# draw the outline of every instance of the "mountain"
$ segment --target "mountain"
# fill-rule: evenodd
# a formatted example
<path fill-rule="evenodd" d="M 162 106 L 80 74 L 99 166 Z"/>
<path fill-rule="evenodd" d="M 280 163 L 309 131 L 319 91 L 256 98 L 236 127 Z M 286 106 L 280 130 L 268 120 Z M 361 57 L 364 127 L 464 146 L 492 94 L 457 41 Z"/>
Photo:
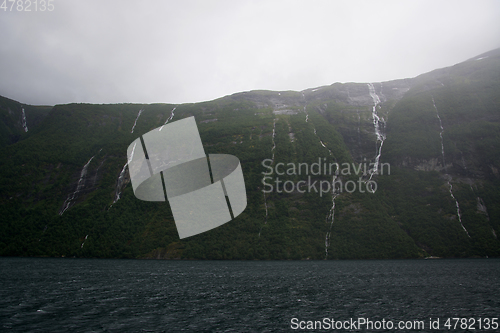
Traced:
<path fill-rule="evenodd" d="M 58 256 L 136 258 L 247 259 L 342 259 L 500 256 L 500 128 L 500 48 L 452 66 L 411 78 L 378 83 L 339 83 L 302 91 L 248 91 L 196 104 L 114 104 L 110 105 L 74 104 L 34 107 L 0 96 L 0 217 L 0 256 Z M 139 136 L 166 123 L 194 116 L 207 154 L 221 153 L 235 155 L 241 160 L 248 200 L 246 210 L 235 219 L 213 230 L 181 240 L 178 235 L 168 202 L 143 202 L 134 197 L 126 165 L 128 145 Z M 338 175 L 329 173 L 338 169 Z"/>

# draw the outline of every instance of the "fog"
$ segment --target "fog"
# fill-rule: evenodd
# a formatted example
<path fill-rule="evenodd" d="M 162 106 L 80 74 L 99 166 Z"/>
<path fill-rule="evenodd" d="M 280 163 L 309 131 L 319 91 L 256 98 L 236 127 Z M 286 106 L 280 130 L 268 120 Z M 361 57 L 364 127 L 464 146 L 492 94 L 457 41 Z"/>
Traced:
<path fill-rule="evenodd" d="M 16 6 L 0 9 L 0 95 L 30 104 L 47 105 L 75 102 L 104 103 L 151 103 L 155 102 L 174 103 L 196 102 L 213 99 L 237 92 L 256 89 L 283 90 L 301 90 L 339 82 L 378 82 L 414 76 L 439 68 L 453 65 L 500 46 L 500 1 L 183 1 L 70 1 L 52 0 L 53 11 L 19 11 Z"/>

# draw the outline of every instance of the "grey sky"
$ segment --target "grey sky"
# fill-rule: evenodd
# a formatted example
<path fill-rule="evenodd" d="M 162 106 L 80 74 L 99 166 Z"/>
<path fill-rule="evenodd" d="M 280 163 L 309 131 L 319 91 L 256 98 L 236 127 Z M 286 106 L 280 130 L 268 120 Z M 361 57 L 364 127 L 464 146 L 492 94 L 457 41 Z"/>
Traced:
<path fill-rule="evenodd" d="M 500 46 L 500 1 L 317 1 L 117 1 L 53 0 L 53 12 L 19 12 L 0 9 L 0 95 L 30 104 L 45 105 L 74 102 L 105 103 L 151 103 L 156 102 L 175 103 L 196 102 L 213 99 L 237 92 L 258 89 L 283 90 L 300 90 L 340 82 L 376 82 L 415 76 L 434 69 L 449 66 Z"/>

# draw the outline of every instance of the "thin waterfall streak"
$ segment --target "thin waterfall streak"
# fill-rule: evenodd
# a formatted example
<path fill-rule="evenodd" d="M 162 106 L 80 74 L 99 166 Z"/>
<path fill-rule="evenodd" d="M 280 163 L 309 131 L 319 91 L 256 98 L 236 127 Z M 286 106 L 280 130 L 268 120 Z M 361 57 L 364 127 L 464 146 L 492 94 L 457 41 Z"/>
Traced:
<path fill-rule="evenodd" d="M 259 231 L 258 237 L 260 238 L 261 232 L 264 225 L 267 225 L 268 217 L 268 210 L 267 201 L 266 192 L 263 191 L 264 202 L 265 208 L 265 219 L 264 223 L 261 227 Z M 274 150 L 276 149 L 276 145 L 275 140 L 274 141 L 276 130 L 275 132 L 276 119 L 275 117 L 273 124 L 273 128 L 272 141 L 273 145 L 271 149 L 272 155 L 272 160 L 271 165 L 275 164 L 274 163 L 274 159 L 275 155 L 274 154 Z M 263 177 L 262 182 L 264 185 L 264 179 Z"/>
<path fill-rule="evenodd" d="M 461 214 L 458 200 L 455 197 L 453 193 L 452 186 L 451 182 L 449 181 L 452 179 L 448 180 L 449 190 L 451 197 L 455 200 L 456 206 L 457 214 L 460 224 L 462 228 L 469 238 L 470 238 L 470 236 L 467 230 L 464 226 L 462 222 Z M 451 179 L 451 176 L 450 177 Z"/>
<path fill-rule="evenodd" d="M 175 106 L 172 110 L 170 115 L 165 122 L 160 128 L 159 131 L 161 131 L 166 124 L 174 117 L 174 112 L 176 108 Z"/>
<path fill-rule="evenodd" d="M 452 177 L 446 173 L 445 153 L 444 148 L 443 138 L 444 128 L 435 103 L 433 96 L 431 96 L 434 109 L 435 109 L 437 117 L 439 121 L 440 127 L 440 136 L 442 152 L 443 165 L 445 172 L 446 177 L 447 175 L 447 182 L 449 189 L 449 191 L 450 195 L 455 202 L 456 206 L 457 215 L 459 220 L 459 222 L 462 228 L 469 238 L 470 238 L 470 236 L 467 230 L 464 226 L 462 220 L 459 203 L 455 196 L 454 197 L 452 185 L 451 183 Z"/>
<path fill-rule="evenodd" d="M 138 113 L 137 117 L 136 118 L 133 126 L 131 130 L 131 132 L 132 134 L 134 130 L 138 120 L 141 114 L 144 110 L 142 107 Z"/>
<path fill-rule="evenodd" d="M 83 248 L 84 244 L 88 237 L 88 236 L 87 234 L 84 240 L 81 245 L 81 248 Z"/>
<path fill-rule="evenodd" d="M 318 136 L 315 128 L 313 128 L 313 131 L 316 136 L 317 136 L 320 143 L 324 148 L 328 150 L 330 155 L 333 156 L 334 156 L 332 152 L 324 143 L 319 136 Z"/>
<path fill-rule="evenodd" d="M 338 195 L 336 192 L 335 186 L 335 182 L 337 177 L 335 174 L 332 179 L 332 206 L 329 211 L 326 218 L 326 223 L 330 222 L 329 223 L 329 228 L 325 236 L 325 261 L 328 257 L 328 250 L 330 246 L 331 242 L 331 232 L 334 221 L 335 215 L 335 200 Z"/>
<path fill-rule="evenodd" d="M 332 179 L 332 205 L 326 217 L 326 223 L 330 222 L 328 231 L 326 232 L 325 239 L 325 260 L 327 259 L 328 255 L 328 250 L 330 246 L 331 232 L 332 226 L 333 226 L 335 210 L 335 198 L 339 195 L 336 192 L 335 186 L 335 182 L 338 175 L 334 175 Z M 317 136 L 320 143 L 324 148 L 328 150 L 329 154 L 333 157 L 334 155 L 331 150 L 327 147 L 317 134 L 317 132 L 315 128 L 313 128 L 313 133 Z"/>
<path fill-rule="evenodd" d="M 121 197 L 122 188 L 125 176 L 126 169 L 128 165 L 128 161 L 123 167 L 119 175 L 117 182 L 117 184 L 115 196 L 113 203 L 113 204 L 117 202 Z"/>
<path fill-rule="evenodd" d="M 320 144 L 325 148 L 328 150 L 330 155 L 333 156 L 333 154 L 331 150 L 325 145 L 321 139 L 320 140 Z"/>
<path fill-rule="evenodd" d="M 88 167 L 90 163 L 95 156 L 94 154 L 89 160 L 83 167 L 81 172 L 79 181 L 78 181 L 76 190 L 69 196 L 68 197 L 64 203 L 62 209 L 59 213 L 59 215 L 63 215 L 63 214 L 70 206 L 71 202 L 75 199 L 77 195 L 82 189 L 84 187 L 85 179 L 87 172 Z"/>
<path fill-rule="evenodd" d="M 275 132 L 276 118 L 274 119 L 273 128 L 272 140 L 273 146 L 271 150 L 272 152 L 272 160 L 274 164 L 274 151 L 276 147 L 276 144 L 274 139 L 275 137 Z"/>
<path fill-rule="evenodd" d="M 329 227 L 326 233 L 325 238 L 325 261 L 328 257 L 328 250 L 330 246 L 331 242 L 331 232 L 334 221 L 335 211 L 335 198 L 339 195 L 336 191 L 335 186 L 335 182 L 338 175 L 334 175 L 332 179 L 332 205 L 326 217 L 326 223 L 329 223 Z M 317 136 L 320 143 L 324 148 L 328 150 L 330 156 L 334 156 L 333 152 L 326 146 L 317 133 L 316 129 L 317 128 L 313 127 L 313 133 Z M 306 111 L 306 123 L 308 120 L 308 115 Z M 306 107 L 303 108 L 306 110 Z"/>
<path fill-rule="evenodd" d="M 382 149 L 384 141 L 381 141 L 377 154 L 375 158 L 375 161 L 374 166 L 370 173 L 369 181 L 372 179 L 373 175 L 378 173 L 378 167 L 380 159 Z"/>
<path fill-rule="evenodd" d="M 357 128 L 358 138 L 360 134 L 360 117 L 359 110 L 356 110 L 358 118 L 358 126 Z"/>
<path fill-rule="evenodd" d="M 369 93 L 375 105 L 372 108 L 372 116 L 375 133 L 377 138 L 376 143 L 376 151 L 375 162 L 373 167 L 370 171 L 370 176 L 368 180 L 369 181 L 371 180 L 374 174 L 378 174 L 378 170 L 383 144 L 386 137 L 385 133 L 380 129 L 380 122 L 384 125 L 385 130 L 385 121 L 383 117 L 381 118 L 377 113 L 377 107 L 381 102 L 380 97 L 376 94 L 375 89 L 372 83 L 368 83 Z M 378 144 L 380 141 L 380 146 Z"/>
<path fill-rule="evenodd" d="M 22 125 L 25 132 L 28 132 L 28 130 L 26 116 L 24 108 L 22 108 Z"/>
<path fill-rule="evenodd" d="M 335 189 L 335 181 L 337 177 L 335 174 L 332 179 L 332 205 L 326 217 L 326 222 L 330 221 L 329 228 L 325 236 L 325 261 L 328 257 L 328 250 L 330 246 L 331 242 L 331 232 L 334 221 L 335 211 L 335 200 L 338 195 Z M 319 137 L 314 126 L 313 131 L 316 136 L 317 136 L 320 143 L 325 149 L 327 149 L 330 155 L 334 156 L 332 152 L 324 143 Z M 308 123 L 308 114 L 305 105 L 304 107 L 304 111 L 306 114 L 305 122 Z M 302 94 L 305 100 L 305 97 L 303 93 Z"/>
<path fill-rule="evenodd" d="M 371 96 L 375 106 L 376 106 L 381 103 L 381 101 L 378 95 L 376 94 L 375 89 L 372 83 L 368 83 L 369 91 L 370 96 Z"/>
<path fill-rule="evenodd" d="M 308 121 L 308 115 L 306 107 L 307 107 L 307 101 L 306 101 L 304 93 L 302 91 L 302 97 L 304 101 L 305 105 L 303 109 L 305 114 L 306 114 L 305 122 L 307 123 Z"/>
<path fill-rule="evenodd" d="M 335 200 L 338 195 L 335 189 L 335 181 L 338 175 L 334 175 L 332 179 L 332 205 L 326 217 L 326 223 L 330 222 L 328 230 L 325 236 L 325 261 L 328 257 L 328 250 L 330 246 L 331 242 L 331 232 L 334 221 L 335 211 Z M 332 152 L 324 143 L 318 135 L 315 127 L 313 127 L 313 133 L 317 136 L 320 143 L 324 148 L 328 150 L 330 156 L 335 156 Z M 306 106 L 304 106 L 304 110 L 306 113 L 306 117 L 305 121 L 308 122 L 308 114 L 306 110 Z"/>
<path fill-rule="evenodd" d="M 127 164 L 131 163 L 133 159 L 134 154 L 137 143 L 138 142 L 135 142 L 133 147 L 129 158 L 128 159 Z"/>
<path fill-rule="evenodd" d="M 440 134 L 439 132 L 441 143 L 441 148 L 443 163 L 443 168 L 446 170 L 445 155 L 444 148 L 443 136 L 444 130 L 442 123 L 442 121 L 439 115 L 438 110 L 435 104 L 434 98 L 432 96 L 432 100 L 434 108 L 436 112 L 436 115 L 439 121 L 440 129 Z"/>

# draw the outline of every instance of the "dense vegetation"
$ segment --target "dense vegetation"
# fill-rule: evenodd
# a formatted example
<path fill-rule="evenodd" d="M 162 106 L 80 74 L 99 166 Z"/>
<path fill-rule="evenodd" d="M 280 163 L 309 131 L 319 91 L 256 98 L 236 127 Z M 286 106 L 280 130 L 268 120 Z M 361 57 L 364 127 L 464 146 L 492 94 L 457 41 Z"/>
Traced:
<path fill-rule="evenodd" d="M 138 258 L 259 259 L 303 259 L 392 258 L 500 256 L 500 148 L 500 52 L 496 49 L 481 60 L 472 60 L 414 78 L 373 84 L 381 101 L 376 112 L 386 121 L 382 128 L 387 137 L 382 148 L 381 163 L 390 163 L 390 174 L 372 176 L 378 185 L 375 194 L 343 191 L 336 196 L 332 222 L 332 193 L 285 191 L 263 194 L 263 160 L 274 158 L 271 166 L 304 163 L 310 165 L 317 162 L 355 165 L 374 162 L 380 142 L 376 141 L 372 112 L 373 101 L 366 84 L 338 84 L 302 92 L 254 91 L 227 96 L 213 101 L 193 104 L 124 104 L 108 105 L 72 104 L 50 107 L 25 105 L 0 96 L 0 256 L 60 256 Z M 205 233 L 180 241 L 168 203 L 144 202 L 135 198 L 126 171 L 123 185 L 117 180 L 125 164 L 127 147 L 137 137 L 165 123 L 175 106 L 173 121 L 195 115 L 206 153 L 225 153 L 237 156 L 242 164 L 248 200 L 246 211 L 231 222 Z M 279 176 L 281 181 L 331 182 L 333 174 L 285 174 Z M 342 183 L 366 181 L 370 176 L 350 173 L 337 177 Z M 26 114 L 28 132 L 23 128 L 22 109 Z"/>

